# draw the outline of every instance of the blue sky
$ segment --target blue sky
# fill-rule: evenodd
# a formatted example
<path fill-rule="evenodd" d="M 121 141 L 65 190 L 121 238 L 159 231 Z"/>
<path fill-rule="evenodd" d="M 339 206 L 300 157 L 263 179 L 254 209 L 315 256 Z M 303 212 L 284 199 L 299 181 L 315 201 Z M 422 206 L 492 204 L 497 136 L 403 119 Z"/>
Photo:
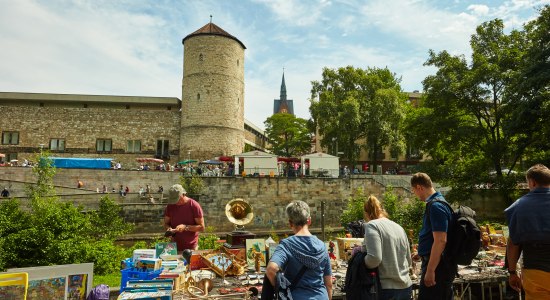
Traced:
<path fill-rule="evenodd" d="M 282 72 L 284 66 L 288 97 L 294 100 L 296 116 L 309 119 L 309 104 L 311 81 L 320 79 L 323 66 L 334 68 L 350 65 L 357 67 L 387 67 L 402 78 L 403 91 L 422 90 L 421 80 L 435 70 L 423 66 L 429 49 L 469 55 L 469 38 L 481 22 L 497 18 L 503 19 L 508 30 L 521 27 L 523 23 L 537 16 L 536 8 L 546 4 L 550 4 L 550 0 L 481 0 L 477 1 L 461 0 L 442 1 L 432 0 L 219 0 L 182 0 L 40 0 L 0 0 L 0 91 L 111 95 L 181 97 L 183 47 L 181 43 L 182 38 L 208 23 L 211 14 L 214 23 L 238 38 L 246 45 L 245 58 L 245 117 L 263 129 L 263 121 L 272 114 L 273 100 L 279 97 Z"/>

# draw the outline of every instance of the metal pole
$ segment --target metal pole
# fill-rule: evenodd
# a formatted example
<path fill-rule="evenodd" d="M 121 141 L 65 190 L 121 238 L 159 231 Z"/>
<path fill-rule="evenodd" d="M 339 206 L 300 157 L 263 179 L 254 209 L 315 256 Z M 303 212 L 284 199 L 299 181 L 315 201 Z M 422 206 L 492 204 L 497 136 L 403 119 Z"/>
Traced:
<path fill-rule="evenodd" d="M 321 201 L 321 222 L 322 240 L 325 241 L 326 241 L 325 234 L 325 201 Z"/>

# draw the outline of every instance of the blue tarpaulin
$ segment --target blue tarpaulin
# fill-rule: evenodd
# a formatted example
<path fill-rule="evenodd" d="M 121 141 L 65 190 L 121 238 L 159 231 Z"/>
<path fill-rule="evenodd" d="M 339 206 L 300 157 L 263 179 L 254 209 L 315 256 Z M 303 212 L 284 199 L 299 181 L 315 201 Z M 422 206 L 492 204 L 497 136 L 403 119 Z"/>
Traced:
<path fill-rule="evenodd" d="M 75 168 L 96 169 L 111 169 L 111 164 L 112 158 L 71 158 L 53 157 L 49 157 L 52 161 L 54 167 L 59 168 Z"/>

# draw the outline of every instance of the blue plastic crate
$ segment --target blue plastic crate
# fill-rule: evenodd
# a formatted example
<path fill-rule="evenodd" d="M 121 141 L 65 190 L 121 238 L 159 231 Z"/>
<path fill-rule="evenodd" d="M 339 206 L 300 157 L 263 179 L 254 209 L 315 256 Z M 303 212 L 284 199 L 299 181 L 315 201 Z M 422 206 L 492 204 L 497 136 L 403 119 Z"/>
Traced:
<path fill-rule="evenodd" d="M 134 264 L 132 258 L 126 258 L 126 259 L 121 261 L 121 270 L 129 269 L 134 267 Z"/>
<path fill-rule="evenodd" d="M 162 269 L 157 270 L 148 272 L 140 271 L 136 269 L 124 269 L 126 270 L 121 270 L 121 279 L 120 290 L 123 291 L 126 287 L 128 281 L 131 280 L 151 280 L 156 278 L 161 274 L 162 270 Z"/>

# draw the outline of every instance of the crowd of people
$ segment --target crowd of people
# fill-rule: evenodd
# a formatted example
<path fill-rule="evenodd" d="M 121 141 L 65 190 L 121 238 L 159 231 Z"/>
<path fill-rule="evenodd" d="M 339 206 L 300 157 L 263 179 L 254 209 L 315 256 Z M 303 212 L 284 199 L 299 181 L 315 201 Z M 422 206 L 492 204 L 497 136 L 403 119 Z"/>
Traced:
<path fill-rule="evenodd" d="M 426 173 L 416 173 L 410 179 L 411 190 L 418 198 L 425 202 L 427 207 L 424 213 L 416 251 L 411 251 L 411 243 L 402 227 L 391 220 L 380 201 L 374 196 L 368 197 L 363 206 L 365 223 L 364 228 L 364 264 L 368 269 L 378 268 L 381 289 L 377 299 L 410 299 L 412 295 L 411 267 L 416 261 L 421 263 L 421 274 L 419 282 L 418 299 L 453 299 L 453 282 L 457 273 L 457 265 L 446 251 L 450 230 L 453 225 L 453 213 L 442 194 L 434 189 L 431 179 Z M 510 286 L 517 291 L 524 291 L 527 299 L 550 299 L 550 243 L 550 169 L 538 163 L 525 172 L 529 192 L 520 198 L 504 211 L 509 228 L 509 239 L 507 245 L 507 264 Z M 283 271 L 289 282 L 299 278 L 291 292 L 294 299 L 332 299 L 332 277 L 329 254 L 324 243 L 308 231 L 312 221 L 309 205 L 303 201 L 292 201 L 285 209 L 288 223 L 294 234 L 280 243 L 267 265 L 266 275 L 271 285 L 276 285 L 278 271 Z M 168 198 L 171 203 L 166 206 L 164 213 L 164 227 L 168 236 L 177 243 L 178 251 L 198 249 L 198 234 L 205 229 L 202 206 L 187 195 L 186 190 L 178 183 L 169 189 Z M 232 165 L 228 164 L 224 169 L 217 165 L 201 166 L 194 169 L 191 165 L 183 167 L 182 171 L 203 175 L 205 170 L 218 176 L 231 170 Z M 139 196 L 151 195 L 151 186 L 139 187 Z M 122 197 L 130 192 L 129 186 L 120 185 L 118 191 Z M 524 257 L 520 274 L 517 269 L 519 258 Z M 0 197 L 9 197 L 9 191 L 5 187 Z M 83 188 L 83 182 L 78 179 L 78 188 Z M 165 189 L 159 185 L 158 192 L 163 193 Z M 107 189 L 104 184 L 101 192 L 106 193 Z M 171 170 L 169 163 L 165 168 Z"/>
<path fill-rule="evenodd" d="M 448 238 L 453 226 L 453 213 L 442 194 L 434 189 L 431 179 L 426 173 L 415 173 L 410 182 L 413 193 L 427 205 L 423 218 L 422 227 L 418 237 L 418 244 L 415 252 L 411 252 L 411 242 L 400 225 L 390 220 L 380 201 L 372 195 L 364 203 L 365 234 L 364 239 L 364 265 L 370 269 L 377 268 L 381 287 L 376 299 L 411 299 L 412 295 L 411 267 L 416 261 L 421 263 L 421 274 L 419 282 L 418 299 L 434 299 L 453 300 L 453 282 L 457 273 L 457 265 L 446 249 Z M 536 299 L 550 299 L 550 219 L 547 215 L 550 211 L 550 169 L 543 165 L 539 164 L 530 168 L 526 174 L 529 190 L 527 194 L 516 201 L 504 211 L 509 227 L 510 235 L 507 247 L 507 264 L 510 286 L 518 292 L 524 291 L 527 300 Z M 266 269 L 266 275 L 272 287 L 278 284 L 277 272 L 283 271 L 288 281 L 298 282 L 291 291 L 294 299 L 331 299 L 332 291 L 331 272 L 329 254 L 324 244 L 310 233 L 311 217 L 308 205 L 302 201 L 294 201 L 286 207 L 288 222 L 294 235 L 282 241 L 275 251 Z M 520 256 L 524 257 L 521 275 L 517 269 Z"/>

